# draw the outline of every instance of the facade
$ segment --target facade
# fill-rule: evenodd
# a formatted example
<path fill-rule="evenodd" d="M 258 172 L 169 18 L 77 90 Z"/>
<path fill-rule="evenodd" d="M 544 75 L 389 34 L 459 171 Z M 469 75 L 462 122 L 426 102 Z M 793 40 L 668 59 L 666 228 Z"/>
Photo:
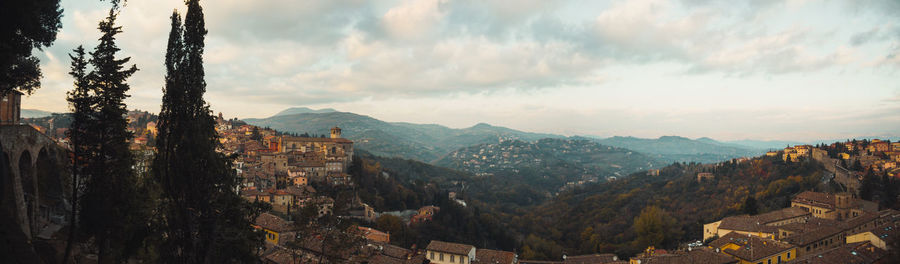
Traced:
<path fill-rule="evenodd" d="M 812 215 L 803 208 L 785 208 L 783 209 L 774 211 L 767 213 L 751 216 L 746 215 L 727 217 L 715 222 L 704 225 L 704 230 L 703 239 L 706 240 L 716 237 L 722 237 L 727 234 L 733 232 L 746 235 L 752 235 L 772 239 L 776 237 L 778 228 L 776 227 L 794 223 L 806 222 Z"/>
<path fill-rule="evenodd" d="M 796 247 L 788 244 L 770 239 L 753 236 L 744 235 L 732 232 L 708 244 L 710 248 L 731 256 L 738 260 L 742 264 L 756 264 L 760 263 L 767 264 L 784 263 L 797 258 Z"/>
<path fill-rule="evenodd" d="M 476 250 L 475 246 L 462 244 L 432 240 L 426 248 L 426 257 L 431 263 L 444 264 L 469 264 L 476 259 Z"/>
<path fill-rule="evenodd" d="M 21 93 L 17 91 L 13 91 L 11 92 L 0 96 L 0 125 L 8 125 L 17 124 L 20 122 L 21 100 Z"/>
<path fill-rule="evenodd" d="M 864 212 L 877 212 L 878 208 L 877 204 L 852 197 L 849 193 L 832 194 L 807 191 L 796 195 L 791 202 L 791 207 L 799 207 L 806 208 L 815 217 L 836 220 L 849 219 L 860 215 Z"/>
<path fill-rule="evenodd" d="M 263 230 L 266 234 L 266 243 L 269 245 L 282 245 L 287 242 L 293 241 L 296 237 L 296 231 L 293 227 L 292 223 L 268 213 L 263 213 L 256 218 L 254 226 L 255 228 Z"/>

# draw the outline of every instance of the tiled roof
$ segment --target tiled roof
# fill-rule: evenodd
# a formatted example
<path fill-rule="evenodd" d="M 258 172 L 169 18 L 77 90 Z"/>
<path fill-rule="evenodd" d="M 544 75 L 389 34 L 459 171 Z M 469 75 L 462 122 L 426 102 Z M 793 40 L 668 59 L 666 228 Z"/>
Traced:
<path fill-rule="evenodd" d="M 710 243 L 710 246 L 718 248 L 728 244 L 734 244 L 740 247 L 737 249 L 725 249 L 723 252 L 741 259 L 749 261 L 754 261 L 791 249 L 792 246 L 784 243 L 768 239 L 752 236 L 743 235 L 732 232 Z"/>
<path fill-rule="evenodd" d="M 778 230 L 775 227 L 767 226 L 762 222 L 755 217 L 744 215 L 739 216 L 735 216 L 723 218 L 720 225 L 719 224 L 719 229 L 753 232 L 774 233 Z"/>
<path fill-rule="evenodd" d="M 790 207 L 754 216 L 761 224 L 767 224 L 780 221 L 787 219 L 809 215 L 812 214 L 804 208 L 796 207 Z"/>
<path fill-rule="evenodd" d="M 866 242 L 848 244 L 822 252 L 815 254 L 810 254 L 796 259 L 790 262 L 792 264 L 841 264 L 874 263 L 882 258 L 888 253 L 867 242 Z"/>
<path fill-rule="evenodd" d="M 468 255 L 471 250 L 474 249 L 474 246 L 470 245 L 454 243 L 432 240 L 427 247 L 428 250 L 430 250 L 449 253 L 463 255 Z"/>
<path fill-rule="evenodd" d="M 634 258 L 631 260 L 640 260 L 640 263 L 645 264 L 725 264 L 738 263 L 738 261 L 732 257 L 722 253 L 716 252 L 714 250 L 706 248 L 698 248 L 685 253 L 685 252 L 670 254 L 659 255 L 647 257 Z"/>
<path fill-rule="evenodd" d="M 591 255 L 568 256 L 565 258 L 564 263 L 569 264 L 583 264 L 604 263 L 608 263 L 619 260 L 617 256 L 613 254 L 589 254 Z"/>
<path fill-rule="evenodd" d="M 806 191 L 795 196 L 791 201 L 794 202 L 820 207 L 831 209 L 835 209 L 835 199 L 834 195 L 827 193 L 823 193 L 810 191 Z"/>
<path fill-rule="evenodd" d="M 290 231 L 294 229 L 293 225 L 289 222 L 277 216 L 273 215 L 269 213 L 262 213 L 255 219 L 255 224 L 265 229 L 277 232 L 283 232 Z"/>
<path fill-rule="evenodd" d="M 516 255 L 512 252 L 495 250 L 485 249 L 476 249 L 476 258 L 474 263 L 489 264 L 513 264 L 516 259 Z"/>

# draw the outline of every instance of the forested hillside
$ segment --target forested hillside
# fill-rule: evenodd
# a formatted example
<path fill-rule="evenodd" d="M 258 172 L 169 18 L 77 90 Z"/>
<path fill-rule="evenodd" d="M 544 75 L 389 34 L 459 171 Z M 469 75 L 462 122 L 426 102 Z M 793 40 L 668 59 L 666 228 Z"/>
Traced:
<path fill-rule="evenodd" d="M 678 163 L 663 168 L 658 176 L 636 173 L 622 180 L 589 186 L 564 193 L 552 200 L 539 206 L 510 212 L 499 212 L 498 218 L 508 219 L 508 227 L 524 240 L 521 257 L 525 259 L 558 259 L 565 251 L 569 254 L 580 253 L 609 252 L 628 257 L 651 245 L 666 248 L 675 248 L 679 242 L 700 240 L 702 231 L 702 224 L 747 210 L 756 210 L 764 212 L 788 206 L 791 196 L 802 191 L 819 188 L 830 188 L 823 181 L 824 173 L 820 165 L 814 162 L 785 163 L 776 157 L 761 157 L 743 163 L 727 162 L 715 165 L 684 164 Z M 709 181 L 697 182 L 697 172 L 712 172 L 716 179 Z M 749 197 L 758 202 L 755 208 L 743 208 Z M 646 219 L 638 221 L 639 216 Z"/>

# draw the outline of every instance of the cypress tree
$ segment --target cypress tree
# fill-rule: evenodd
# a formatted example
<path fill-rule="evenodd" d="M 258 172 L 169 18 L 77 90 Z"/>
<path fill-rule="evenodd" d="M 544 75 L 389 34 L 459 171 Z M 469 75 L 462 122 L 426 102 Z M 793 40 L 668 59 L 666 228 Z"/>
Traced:
<path fill-rule="evenodd" d="M 81 144 L 90 152 L 82 158 L 84 163 L 81 170 L 85 188 L 81 201 L 81 222 L 84 233 L 92 237 L 97 248 L 100 263 L 123 262 L 137 249 L 143 239 L 138 235 L 143 228 L 146 217 L 139 202 L 142 194 L 137 183 L 136 175 L 133 169 L 134 160 L 128 144 L 133 135 L 127 131 L 126 108 L 124 101 L 128 96 L 126 93 L 130 88 L 126 81 L 137 70 L 136 66 L 124 68 L 131 58 L 116 59 L 116 54 L 119 50 L 115 42 L 115 35 L 121 32 L 121 27 L 115 26 L 117 12 L 115 7 L 110 10 L 108 17 L 99 23 L 98 29 L 102 32 L 100 42 L 91 53 L 90 65 L 94 68 L 87 76 L 89 90 L 77 89 L 73 98 L 79 98 L 89 101 L 90 108 L 82 104 L 79 110 L 89 112 L 84 117 L 89 117 L 84 127 L 72 133 L 83 133 Z"/>
<path fill-rule="evenodd" d="M 71 219 L 70 217 L 71 226 L 70 230 L 77 230 L 78 195 L 80 191 L 79 177 L 85 169 L 86 164 L 85 161 L 89 159 L 94 151 L 92 140 L 87 132 L 94 120 L 93 108 L 95 104 L 96 98 L 92 93 L 88 77 L 87 67 L 88 62 L 85 58 L 85 52 L 82 45 L 73 50 L 74 55 L 70 54 L 71 64 L 71 71 L 68 73 L 75 79 L 74 84 L 74 90 L 68 92 L 67 100 L 71 106 L 73 120 L 67 133 L 72 147 L 73 156 L 71 168 L 72 170 L 72 196 L 70 200 L 72 206 Z M 71 231 L 69 235 L 64 257 L 64 261 L 68 260 L 70 255 L 72 246 L 75 242 L 77 232 Z"/>
<path fill-rule="evenodd" d="M 232 158 L 216 151 L 218 144 L 218 136 L 215 130 L 215 120 L 203 96 L 206 89 L 202 57 L 206 32 L 202 9 L 197 0 L 189 0 L 183 26 L 179 14 L 173 13 L 165 64 L 167 71 L 162 106 L 158 125 L 157 152 L 153 170 L 165 196 L 163 222 L 166 238 L 160 250 L 163 261 L 173 263 L 206 263 L 232 261 L 251 262 L 256 260 L 255 251 L 262 243 L 262 235 L 251 228 L 252 221 L 260 212 L 259 208 L 243 200 L 236 192 L 240 182 L 232 167 Z"/>

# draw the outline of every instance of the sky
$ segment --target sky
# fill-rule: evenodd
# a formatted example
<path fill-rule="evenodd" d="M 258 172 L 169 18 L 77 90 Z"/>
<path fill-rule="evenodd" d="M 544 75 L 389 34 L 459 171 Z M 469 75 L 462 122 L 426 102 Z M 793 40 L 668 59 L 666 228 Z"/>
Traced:
<path fill-rule="evenodd" d="M 287 0 L 202 0 L 208 31 L 204 56 L 207 86 L 206 98 L 214 111 L 237 118 L 268 117 L 288 107 L 332 108 L 394 122 L 433 123 L 460 129 L 482 122 L 527 131 L 568 135 L 657 137 L 667 135 L 720 139 L 795 140 L 839 139 L 868 136 L 900 136 L 900 0 L 714 1 L 710 0 L 560 1 L 528 0 L 408 0 L 386 1 L 344 0 L 303 1 Z M 117 37 L 121 56 L 130 56 L 140 70 L 130 80 L 129 108 L 158 112 L 162 94 L 164 55 L 172 11 L 186 12 L 182 0 L 128 0 L 117 21 L 124 31 Z M 53 46 L 38 52 L 43 72 L 42 88 L 23 100 L 23 107 L 58 112 L 68 111 L 64 93 L 72 88 L 68 53 L 80 44 L 92 50 L 100 35 L 96 25 L 108 12 L 109 2 L 85 0 L 61 0 L 64 10 L 63 25 Z"/>

